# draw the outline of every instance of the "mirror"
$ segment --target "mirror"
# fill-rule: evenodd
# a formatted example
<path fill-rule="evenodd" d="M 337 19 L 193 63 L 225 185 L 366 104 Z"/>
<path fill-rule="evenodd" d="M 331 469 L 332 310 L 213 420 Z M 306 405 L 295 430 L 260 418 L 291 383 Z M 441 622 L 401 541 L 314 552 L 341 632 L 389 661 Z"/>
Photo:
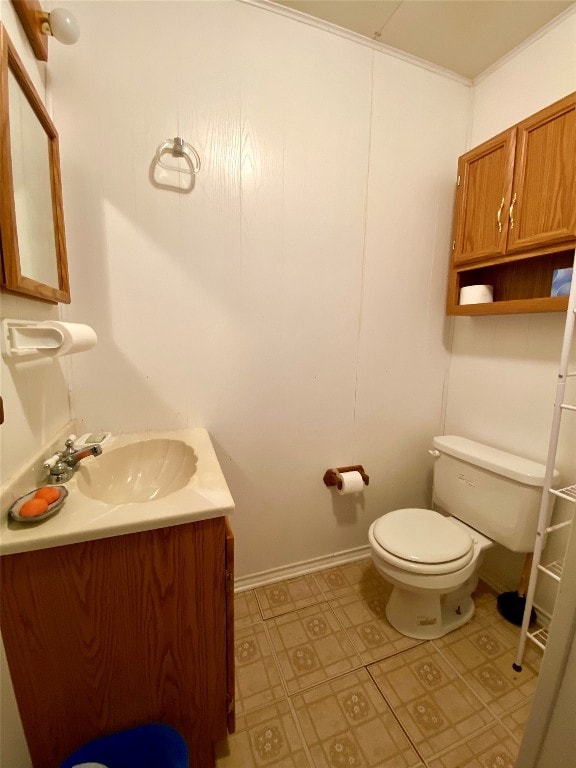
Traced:
<path fill-rule="evenodd" d="M 64 227 L 58 144 L 58 134 L 21 61 L 3 26 L 0 23 L 0 184 L 2 191 L 0 202 L 0 236 L 2 259 L 1 288 L 51 302 L 70 302 L 70 297 Z"/>

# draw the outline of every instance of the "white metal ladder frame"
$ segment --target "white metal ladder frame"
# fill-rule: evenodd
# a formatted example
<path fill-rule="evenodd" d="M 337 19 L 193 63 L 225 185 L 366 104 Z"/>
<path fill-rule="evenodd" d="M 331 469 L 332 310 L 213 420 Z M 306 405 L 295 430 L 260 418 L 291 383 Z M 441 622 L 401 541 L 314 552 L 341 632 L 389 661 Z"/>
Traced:
<path fill-rule="evenodd" d="M 520 672 L 527 638 L 544 650 L 548 636 L 548 627 L 540 628 L 533 632 L 528 631 L 539 571 L 543 572 L 559 583 L 562 575 L 562 562 L 556 561 L 544 566 L 540 564 L 548 533 L 564 528 L 572 523 L 572 518 L 554 525 L 550 525 L 552 511 L 551 499 L 553 495 L 576 504 L 576 484 L 559 489 L 552 489 L 552 484 L 562 416 L 564 410 L 576 411 L 576 405 L 565 404 L 564 399 L 567 378 L 576 376 L 576 372 L 567 372 L 576 319 L 576 252 L 575 252 L 573 272 L 568 304 L 551 429 L 537 532 L 532 565 L 517 655 L 513 668 Z"/>

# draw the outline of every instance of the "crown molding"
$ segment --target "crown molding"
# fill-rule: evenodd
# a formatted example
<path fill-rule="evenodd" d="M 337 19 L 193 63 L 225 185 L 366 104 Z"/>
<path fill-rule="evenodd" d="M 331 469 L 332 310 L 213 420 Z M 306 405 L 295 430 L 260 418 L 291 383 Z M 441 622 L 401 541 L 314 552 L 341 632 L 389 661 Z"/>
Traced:
<path fill-rule="evenodd" d="M 312 17 L 306 14 L 288 7 L 276 4 L 270 0 L 237 0 L 237 2 L 256 7 L 324 31 L 328 33 L 345 39 L 373 50 L 379 53 L 393 57 L 468 86 L 472 86 L 472 79 L 408 53 L 402 51 L 341 27 L 330 22 Z"/>
<path fill-rule="evenodd" d="M 570 17 L 576 15 L 576 4 L 567 8 L 560 14 L 550 21 L 536 32 L 495 62 L 471 81 L 474 87 L 492 74 L 533 44 L 539 39 L 543 37 Z"/>

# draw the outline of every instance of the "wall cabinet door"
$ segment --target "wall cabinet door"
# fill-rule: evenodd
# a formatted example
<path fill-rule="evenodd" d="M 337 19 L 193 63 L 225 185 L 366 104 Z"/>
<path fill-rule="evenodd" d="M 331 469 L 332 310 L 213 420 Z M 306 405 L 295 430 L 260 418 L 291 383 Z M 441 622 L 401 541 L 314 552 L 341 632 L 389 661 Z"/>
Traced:
<path fill-rule="evenodd" d="M 453 262 L 459 263 L 502 256 L 506 253 L 508 211 L 510 206 L 516 133 L 515 129 L 509 129 L 459 158 L 458 168 L 459 184 L 457 190 L 455 214 L 455 227 L 453 249 Z"/>
<path fill-rule="evenodd" d="M 517 125 L 516 154 L 512 201 L 510 207 L 507 252 L 519 252 L 576 239 L 576 94 L 572 94 Z"/>

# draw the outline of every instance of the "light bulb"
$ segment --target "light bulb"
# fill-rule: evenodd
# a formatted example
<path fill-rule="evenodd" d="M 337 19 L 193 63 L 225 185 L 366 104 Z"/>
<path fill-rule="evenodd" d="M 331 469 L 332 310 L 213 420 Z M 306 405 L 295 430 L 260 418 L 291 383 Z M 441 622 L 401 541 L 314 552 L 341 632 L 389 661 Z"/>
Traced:
<path fill-rule="evenodd" d="M 62 8 L 56 8 L 49 13 L 49 21 L 50 33 L 58 40 L 62 43 L 68 45 L 74 44 L 79 39 L 80 33 L 79 25 L 74 15 L 67 10 Z"/>

